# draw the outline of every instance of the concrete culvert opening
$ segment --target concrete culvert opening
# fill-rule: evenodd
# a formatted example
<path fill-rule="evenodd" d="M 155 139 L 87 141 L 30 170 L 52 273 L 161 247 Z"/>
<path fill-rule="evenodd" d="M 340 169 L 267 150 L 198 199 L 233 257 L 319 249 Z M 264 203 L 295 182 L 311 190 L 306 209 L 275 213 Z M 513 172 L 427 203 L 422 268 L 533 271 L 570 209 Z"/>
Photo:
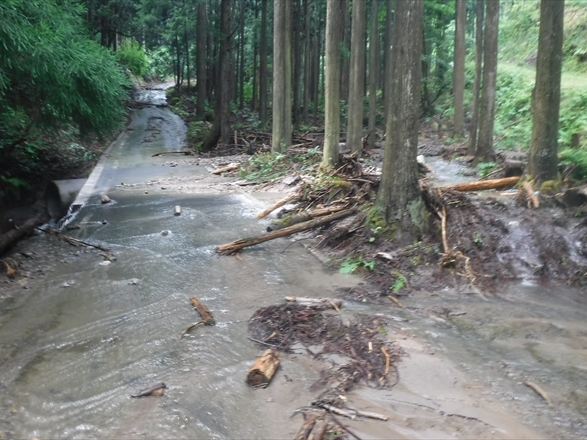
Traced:
<path fill-rule="evenodd" d="M 72 179 L 70 180 L 57 180 L 49 182 L 46 188 L 45 197 L 48 212 L 51 218 L 56 221 L 60 219 L 66 215 L 70 206 L 74 201 L 87 179 Z"/>

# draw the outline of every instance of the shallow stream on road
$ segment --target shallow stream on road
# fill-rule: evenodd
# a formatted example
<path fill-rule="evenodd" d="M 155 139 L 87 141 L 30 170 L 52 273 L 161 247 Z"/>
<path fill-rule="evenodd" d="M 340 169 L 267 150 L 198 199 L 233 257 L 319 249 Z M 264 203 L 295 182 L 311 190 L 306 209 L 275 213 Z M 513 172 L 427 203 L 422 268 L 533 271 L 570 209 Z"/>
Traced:
<path fill-rule="evenodd" d="M 258 308 L 283 302 L 284 296 L 339 297 L 336 287 L 355 286 L 361 279 L 328 271 L 312 253 L 288 239 L 275 240 L 243 251 L 241 257 L 218 257 L 215 246 L 264 230 L 254 216 L 266 206 L 257 194 L 186 191 L 181 182 L 207 178 L 208 170 L 196 164 L 176 164 L 168 158 L 151 158 L 155 152 L 181 149 L 185 128 L 179 119 L 165 108 L 147 108 L 136 111 L 130 129 L 114 144 L 91 197 L 69 226 L 68 235 L 109 248 L 111 253 L 71 247 L 52 236 L 40 235 L 20 244 L 15 251 L 33 257 L 20 266 L 27 277 L 0 302 L 0 438 L 292 438 L 302 420 L 289 418 L 296 408 L 310 404 L 319 392 L 310 389 L 324 366 L 313 361 L 304 353 L 283 356 L 281 368 L 267 390 L 251 390 L 244 382 L 247 370 L 264 349 L 247 339 L 247 322 Z M 342 313 L 379 313 L 392 321 L 387 334 L 407 352 L 400 366 L 400 383 L 391 390 L 358 389 L 349 398 L 358 406 L 389 415 L 390 422 L 348 422 L 364 438 L 436 438 L 481 437 L 486 438 L 587 437 L 587 299 L 581 293 L 554 286 L 541 286 L 535 278 L 520 284 L 506 286 L 495 296 L 484 298 L 475 293 L 421 292 L 401 300 L 405 307 L 348 303 Z M 205 303 L 216 317 L 216 326 L 199 326 L 180 340 L 181 331 L 200 318 L 188 302 L 193 295 Z M 167 384 L 165 396 L 134 399 L 129 396 L 160 381 Z M 554 404 L 552 408 L 522 382 L 536 382 L 548 393 Z M 113 200 L 108 205 L 99 203 L 104 192 Z M 163 91 L 150 91 L 151 99 L 162 99 Z M 181 215 L 173 216 L 176 205 L 183 207 Z"/>

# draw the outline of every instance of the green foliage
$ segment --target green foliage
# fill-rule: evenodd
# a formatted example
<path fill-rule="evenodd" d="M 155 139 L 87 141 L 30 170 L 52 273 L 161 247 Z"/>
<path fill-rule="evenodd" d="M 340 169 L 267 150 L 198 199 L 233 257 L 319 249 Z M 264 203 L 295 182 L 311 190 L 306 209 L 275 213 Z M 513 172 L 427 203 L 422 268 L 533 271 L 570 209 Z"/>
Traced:
<path fill-rule="evenodd" d="M 484 177 L 488 175 L 495 168 L 496 164 L 495 162 L 482 162 L 476 165 L 479 170 L 481 177 Z"/>
<path fill-rule="evenodd" d="M 496 106 L 495 133 L 497 137 L 496 146 L 497 149 L 509 149 L 528 148 L 531 140 L 532 125 L 531 102 L 533 83 L 528 81 L 526 77 L 522 75 L 505 71 L 500 71 L 497 77 Z"/>
<path fill-rule="evenodd" d="M 172 59 L 168 48 L 164 46 L 161 46 L 152 50 L 145 50 L 147 63 L 146 66 L 146 75 L 150 77 L 161 79 L 165 79 L 172 74 L 171 68 L 172 64 Z"/>
<path fill-rule="evenodd" d="M 30 184 L 39 182 L 54 170 L 60 168 L 64 159 L 84 160 L 84 153 L 70 143 L 60 144 L 59 148 L 49 147 L 49 142 L 71 139 L 70 134 L 96 132 L 104 135 L 122 124 L 125 110 L 123 104 L 130 82 L 117 62 L 115 55 L 95 42 L 88 33 L 83 21 L 84 9 L 77 0 L 46 0 L 37 2 L 25 0 L 3 0 L 0 4 L 0 35 L 0 123 L 0 196 L 20 197 L 22 190 L 28 188 L 23 182 Z M 71 128 L 70 133 L 56 133 L 63 127 Z"/>
<path fill-rule="evenodd" d="M 573 134 L 582 134 L 584 139 L 587 134 L 587 89 L 579 93 L 575 90 L 571 90 L 563 94 L 561 105 L 561 111 L 559 121 L 559 141 L 561 146 L 570 146 Z"/>
<path fill-rule="evenodd" d="M 134 38 L 125 40 L 122 46 L 118 48 L 116 54 L 118 61 L 134 75 L 141 78 L 146 72 L 147 66 L 147 57 L 144 49 Z"/>
<path fill-rule="evenodd" d="M 585 149 L 568 148 L 561 151 L 560 150 L 559 157 L 561 164 L 565 165 L 569 165 L 573 166 L 571 177 L 582 180 L 587 179 L 587 150 Z"/>
<path fill-rule="evenodd" d="M 401 272 L 397 271 L 396 271 L 392 273 L 392 274 L 395 280 L 394 283 L 391 288 L 392 292 L 395 293 L 399 292 L 402 289 L 406 287 L 408 283 L 406 278 Z"/>
<path fill-rule="evenodd" d="M 370 271 L 374 270 L 375 266 L 375 261 L 373 260 L 368 261 L 364 260 L 360 257 L 349 257 L 343 261 L 339 270 L 339 273 L 344 274 L 351 274 L 362 268 L 366 269 Z"/>

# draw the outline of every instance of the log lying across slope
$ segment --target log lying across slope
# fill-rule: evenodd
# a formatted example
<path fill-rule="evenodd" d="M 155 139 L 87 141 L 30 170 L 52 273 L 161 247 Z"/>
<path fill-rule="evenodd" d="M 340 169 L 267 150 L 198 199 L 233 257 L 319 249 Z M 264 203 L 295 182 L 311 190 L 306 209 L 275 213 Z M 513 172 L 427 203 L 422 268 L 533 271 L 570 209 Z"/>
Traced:
<path fill-rule="evenodd" d="M 474 191 L 494 189 L 506 187 L 516 185 L 520 179 L 519 175 L 517 176 L 483 181 L 470 182 L 448 185 L 440 187 L 442 189 L 448 189 L 460 191 Z"/>
<path fill-rule="evenodd" d="M 262 234 L 256 237 L 241 239 L 232 242 L 218 247 L 217 252 L 221 254 L 229 255 L 237 252 L 243 248 L 259 244 L 276 238 L 283 237 L 299 232 L 317 227 L 345 217 L 355 213 L 356 209 L 355 208 L 337 212 L 333 214 L 321 217 L 305 222 L 296 224 L 286 228 Z"/>

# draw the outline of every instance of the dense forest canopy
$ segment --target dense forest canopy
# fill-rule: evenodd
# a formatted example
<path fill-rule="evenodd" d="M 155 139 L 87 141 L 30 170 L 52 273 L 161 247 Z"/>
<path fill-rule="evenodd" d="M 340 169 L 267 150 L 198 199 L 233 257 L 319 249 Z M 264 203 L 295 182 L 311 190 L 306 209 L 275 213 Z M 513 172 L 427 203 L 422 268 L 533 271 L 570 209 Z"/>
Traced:
<path fill-rule="evenodd" d="M 106 134 L 119 127 L 124 118 L 124 102 L 133 81 L 174 79 L 177 93 L 171 103 L 181 115 L 183 101 L 197 106 L 197 119 L 187 118 L 191 147 L 206 152 L 225 140 L 218 126 L 211 133 L 203 121 L 219 121 L 222 114 L 222 124 L 242 124 L 269 131 L 276 114 L 272 112 L 276 63 L 274 40 L 286 27 L 286 69 L 292 77 L 284 83 L 288 99 L 286 119 L 293 129 L 323 128 L 326 99 L 327 0 L 286 0 L 291 19 L 283 29 L 273 26 L 275 8 L 284 0 L 4 0 L 0 5 L 0 198 L 17 200 L 29 186 L 53 177 L 46 161 L 61 159 L 60 152 L 74 144 L 82 160 L 92 159 L 77 142 L 77 136 L 91 133 Z M 487 0 L 488 4 L 499 3 L 499 40 L 494 132 L 496 148 L 530 148 L 532 95 L 540 21 L 540 1 Z M 338 88 L 341 132 L 346 132 L 351 84 L 351 40 L 354 1 L 365 5 L 362 31 L 363 59 L 362 68 L 363 128 L 374 126 L 383 131 L 388 95 L 396 2 L 392 0 L 338 0 L 333 4 L 341 16 L 338 37 L 340 77 Z M 423 30 L 419 118 L 450 122 L 454 116 L 453 78 L 457 0 L 423 0 Z M 572 86 L 562 85 L 559 140 L 565 160 L 583 161 L 581 150 L 565 148 L 585 146 L 587 91 L 587 16 L 585 0 L 566 0 L 564 22 L 563 65 Z M 472 115 L 478 0 L 465 0 L 465 49 L 464 118 L 467 125 Z"/>

